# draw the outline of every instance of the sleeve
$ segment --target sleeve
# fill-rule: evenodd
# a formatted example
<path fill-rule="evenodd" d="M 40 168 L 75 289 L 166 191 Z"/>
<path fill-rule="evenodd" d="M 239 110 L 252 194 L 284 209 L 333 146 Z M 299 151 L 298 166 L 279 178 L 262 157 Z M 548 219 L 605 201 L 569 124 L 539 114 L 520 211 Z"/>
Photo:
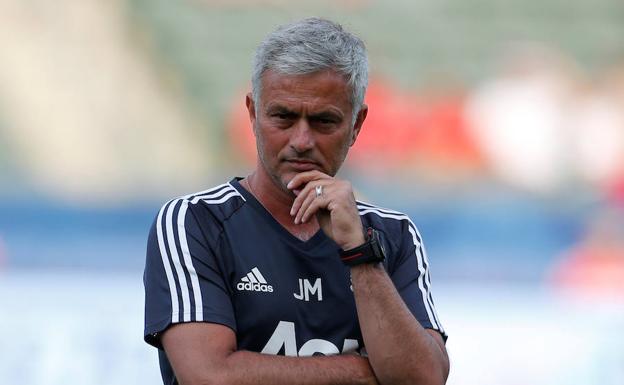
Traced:
<path fill-rule="evenodd" d="M 215 224 L 202 231 L 194 214 L 189 208 L 189 201 L 180 198 L 169 202 L 162 207 L 150 230 L 147 247 L 145 268 L 143 278 L 145 290 L 145 310 L 144 341 L 161 349 L 160 334 L 172 324 L 186 322 L 210 322 L 222 324 L 236 330 L 235 318 L 229 290 L 214 251 L 220 235 L 220 227 Z"/>
<path fill-rule="evenodd" d="M 402 298 L 412 313 L 424 328 L 434 329 L 441 333 L 446 342 L 447 336 L 435 308 L 431 290 L 431 284 L 429 272 L 429 263 L 422 239 L 417 229 L 411 221 L 407 219 L 402 221 L 401 242 L 397 254 L 393 269 L 390 273 L 390 277 Z"/>

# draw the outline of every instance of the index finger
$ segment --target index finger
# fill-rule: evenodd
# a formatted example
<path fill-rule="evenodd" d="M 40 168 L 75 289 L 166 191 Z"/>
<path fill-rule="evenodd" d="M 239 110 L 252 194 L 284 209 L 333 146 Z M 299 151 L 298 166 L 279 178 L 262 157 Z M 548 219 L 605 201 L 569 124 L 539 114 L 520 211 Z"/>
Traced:
<path fill-rule="evenodd" d="M 317 170 L 311 170 L 296 174 L 289 182 L 287 185 L 287 188 L 292 190 L 297 188 L 310 182 L 310 181 L 322 179 L 332 179 L 329 175 L 323 173 Z"/>

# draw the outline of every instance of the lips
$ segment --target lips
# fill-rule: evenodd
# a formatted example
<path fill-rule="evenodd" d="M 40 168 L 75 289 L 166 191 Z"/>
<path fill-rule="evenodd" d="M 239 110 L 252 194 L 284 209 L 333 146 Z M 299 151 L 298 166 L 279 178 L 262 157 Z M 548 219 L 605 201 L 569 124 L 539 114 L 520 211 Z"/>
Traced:
<path fill-rule="evenodd" d="M 289 167 L 295 170 L 300 172 L 304 171 L 308 171 L 318 169 L 319 167 L 317 163 L 311 160 L 305 159 L 286 159 L 284 162 L 288 164 Z"/>

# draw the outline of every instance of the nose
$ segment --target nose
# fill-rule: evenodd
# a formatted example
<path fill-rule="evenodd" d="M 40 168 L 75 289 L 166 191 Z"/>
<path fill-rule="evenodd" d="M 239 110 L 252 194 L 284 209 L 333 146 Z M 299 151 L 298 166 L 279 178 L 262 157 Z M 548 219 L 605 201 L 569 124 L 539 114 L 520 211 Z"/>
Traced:
<path fill-rule="evenodd" d="M 298 153 L 304 153 L 310 150 L 314 147 L 315 143 L 314 135 L 309 124 L 308 124 L 307 120 L 302 118 L 298 120 L 296 124 L 293 125 L 290 137 L 290 146 Z"/>

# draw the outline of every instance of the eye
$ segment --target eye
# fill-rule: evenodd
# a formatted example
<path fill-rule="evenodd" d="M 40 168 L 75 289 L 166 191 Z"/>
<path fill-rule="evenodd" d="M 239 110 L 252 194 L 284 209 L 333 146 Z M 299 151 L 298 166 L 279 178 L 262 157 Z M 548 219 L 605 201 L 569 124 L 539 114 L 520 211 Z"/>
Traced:
<path fill-rule="evenodd" d="M 282 120 L 288 120 L 293 118 L 293 114 L 292 113 L 284 112 L 278 112 L 271 114 L 271 116 L 277 119 Z"/>
<path fill-rule="evenodd" d="M 312 118 L 312 121 L 317 124 L 324 127 L 330 127 L 334 126 L 339 123 L 340 120 L 335 117 L 327 115 L 323 115 Z"/>

